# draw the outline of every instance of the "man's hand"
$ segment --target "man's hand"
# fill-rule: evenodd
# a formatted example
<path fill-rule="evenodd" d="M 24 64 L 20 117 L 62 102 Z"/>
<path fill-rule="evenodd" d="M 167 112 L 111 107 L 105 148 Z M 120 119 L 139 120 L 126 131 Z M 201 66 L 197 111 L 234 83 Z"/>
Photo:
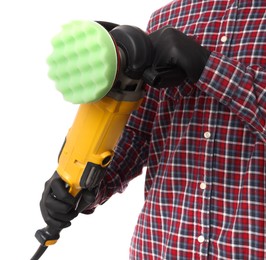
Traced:
<path fill-rule="evenodd" d="M 188 79 L 194 83 L 198 81 L 210 55 L 210 52 L 195 41 L 195 40 L 174 28 L 169 26 L 168 26 L 160 29 L 154 32 L 149 35 L 151 40 L 154 47 L 154 51 L 153 70 L 159 72 L 175 69 L 175 81 L 178 83 L 186 79 Z"/>
<path fill-rule="evenodd" d="M 91 205 L 95 205 L 96 196 L 94 191 L 82 191 L 82 195 L 81 199 L 80 196 L 74 197 L 69 193 L 65 183 L 56 172 L 52 176 L 45 184 L 45 186 L 40 203 L 41 212 L 44 220 L 47 225 L 58 229 L 62 229 L 70 226 L 73 219 L 83 210 Z"/>

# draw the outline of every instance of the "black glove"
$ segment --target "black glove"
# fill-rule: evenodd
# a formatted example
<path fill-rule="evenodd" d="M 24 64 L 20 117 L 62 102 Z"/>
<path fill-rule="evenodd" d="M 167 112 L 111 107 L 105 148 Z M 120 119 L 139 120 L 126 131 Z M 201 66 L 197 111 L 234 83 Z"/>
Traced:
<path fill-rule="evenodd" d="M 159 80 L 164 82 L 159 82 L 158 86 L 163 88 L 166 83 L 166 87 L 174 84 L 176 85 L 183 81 L 183 80 L 188 79 L 194 83 L 198 81 L 210 55 L 210 52 L 195 41 L 195 40 L 174 28 L 169 26 L 160 29 L 154 32 L 149 35 L 154 47 L 154 58 L 152 68 L 154 75 L 150 76 L 149 80 L 155 80 L 157 74 L 158 74 Z M 147 82 L 148 84 L 156 86 L 157 82 L 151 83 Z"/>
<path fill-rule="evenodd" d="M 71 225 L 71 221 L 83 210 L 91 205 L 94 205 L 96 201 L 96 195 L 94 191 L 85 190 L 81 192 L 81 196 L 74 197 L 69 193 L 65 183 L 56 172 L 55 172 L 51 178 L 45 183 L 45 189 L 44 189 L 40 203 L 41 212 L 44 220 L 48 226 L 59 229 L 65 228 Z"/>

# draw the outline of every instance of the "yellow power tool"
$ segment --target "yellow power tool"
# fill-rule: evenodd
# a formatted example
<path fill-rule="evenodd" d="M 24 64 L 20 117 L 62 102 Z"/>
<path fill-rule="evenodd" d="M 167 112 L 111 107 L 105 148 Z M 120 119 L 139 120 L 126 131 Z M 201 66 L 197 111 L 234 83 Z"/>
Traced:
<path fill-rule="evenodd" d="M 63 26 L 61 31 L 52 39 L 53 52 L 48 58 L 50 78 L 55 81 L 56 88 L 63 94 L 64 99 L 75 104 L 80 104 L 78 111 L 72 126 L 69 130 L 59 156 L 58 165 L 56 171 L 69 188 L 69 192 L 75 197 L 80 195 L 83 189 L 92 190 L 98 187 L 104 176 L 104 171 L 111 161 L 114 153 L 115 146 L 124 128 L 130 114 L 138 108 L 145 94 L 144 87 L 145 83 L 157 88 L 175 86 L 180 69 L 168 67 L 156 69 L 152 67 L 154 47 L 148 35 L 137 27 L 126 25 L 115 25 L 105 22 L 81 21 L 73 21 Z M 59 238 L 61 230 L 50 226 L 37 230 L 35 236 L 41 245 L 31 260 L 38 260 L 49 246 L 55 244 Z"/>
<path fill-rule="evenodd" d="M 138 108 L 144 95 L 144 84 L 142 77 L 145 70 L 151 66 L 152 60 L 152 45 L 148 36 L 139 28 L 126 25 L 117 26 L 108 32 L 100 22 L 84 21 L 74 21 L 63 26 L 61 32 L 52 39 L 53 51 L 48 58 L 48 63 L 50 67 L 49 76 L 56 82 L 56 87 L 63 95 L 64 99 L 75 104 L 80 104 L 76 117 L 66 136 L 65 142 L 60 153 L 56 171 L 69 188 L 69 192 L 74 196 L 78 195 L 83 188 L 91 190 L 98 186 L 104 175 L 104 171 L 112 159 L 114 152 L 114 148 L 132 111 Z M 59 238 L 60 230 L 48 226 L 37 231 L 35 235 L 41 245 L 31 260 L 39 259 L 48 246 L 56 243 Z"/>

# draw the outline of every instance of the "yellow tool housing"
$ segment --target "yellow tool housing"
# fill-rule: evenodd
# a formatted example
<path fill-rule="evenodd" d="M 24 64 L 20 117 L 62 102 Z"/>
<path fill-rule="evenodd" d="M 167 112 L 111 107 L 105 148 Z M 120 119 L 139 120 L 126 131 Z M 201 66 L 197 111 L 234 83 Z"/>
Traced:
<path fill-rule="evenodd" d="M 131 112 L 139 107 L 141 100 L 141 98 L 135 101 L 120 101 L 108 96 L 107 96 L 99 101 L 80 105 L 76 116 L 74 122 L 67 135 L 66 140 L 59 157 L 59 163 L 57 171 L 60 176 L 70 187 L 70 193 L 75 197 L 81 189 L 85 187 L 89 180 L 85 180 L 83 185 L 81 181 L 84 176 L 88 162 L 104 168 L 109 164 L 112 158 L 114 148 L 121 134 Z M 96 174 L 95 168 L 90 167 L 87 178 L 91 178 L 90 174 Z"/>

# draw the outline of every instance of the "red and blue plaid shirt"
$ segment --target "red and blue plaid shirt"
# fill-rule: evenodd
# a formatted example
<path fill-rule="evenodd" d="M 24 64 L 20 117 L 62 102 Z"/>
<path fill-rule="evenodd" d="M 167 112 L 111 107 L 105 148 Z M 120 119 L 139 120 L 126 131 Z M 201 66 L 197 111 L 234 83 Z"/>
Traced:
<path fill-rule="evenodd" d="M 177 0 L 154 12 L 149 22 L 148 29 L 149 33 L 166 25 L 172 25 L 193 38 L 212 52 L 201 77 L 194 86 L 186 82 L 177 87 L 158 90 L 147 86 L 147 94 L 140 109 L 132 114 L 117 148 L 115 157 L 108 170 L 108 197 L 117 192 L 122 192 L 130 180 L 142 173 L 143 166 L 147 166 L 145 188 L 145 202 L 134 231 L 130 251 L 130 259 L 242 259 L 266 259 L 266 10 L 266 0 Z"/>

